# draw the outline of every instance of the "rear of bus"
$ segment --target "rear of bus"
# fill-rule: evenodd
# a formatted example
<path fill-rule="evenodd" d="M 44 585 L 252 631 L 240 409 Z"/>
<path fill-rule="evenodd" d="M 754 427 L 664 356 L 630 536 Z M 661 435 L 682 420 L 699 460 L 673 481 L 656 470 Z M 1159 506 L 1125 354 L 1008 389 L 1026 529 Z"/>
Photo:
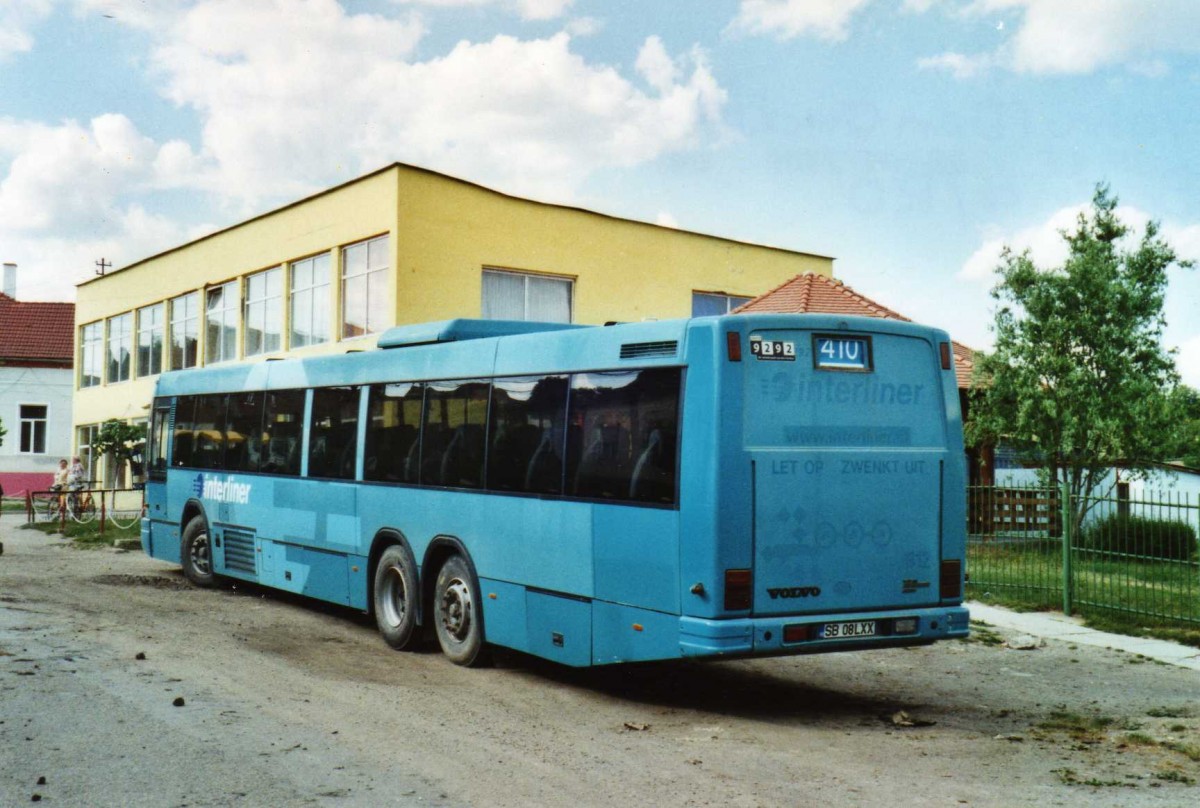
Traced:
<path fill-rule="evenodd" d="M 696 436 L 698 421 L 711 420 L 714 445 L 685 447 L 683 506 L 683 611 L 681 639 L 683 654 L 787 654 L 920 644 L 968 634 L 968 613 L 961 605 L 965 543 L 965 472 L 959 403 L 949 338 L 944 332 L 904 322 L 852 317 L 766 314 L 694 320 L 689 335 L 689 370 L 685 430 Z M 711 475 L 688 475 L 688 462 L 702 451 L 718 458 Z"/>

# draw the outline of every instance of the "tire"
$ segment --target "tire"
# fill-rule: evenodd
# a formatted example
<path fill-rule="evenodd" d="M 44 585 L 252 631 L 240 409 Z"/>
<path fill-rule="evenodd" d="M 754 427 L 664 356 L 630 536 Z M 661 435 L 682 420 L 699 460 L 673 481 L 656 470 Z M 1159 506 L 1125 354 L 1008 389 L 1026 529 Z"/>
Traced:
<path fill-rule="evenodd" d="M 385 549 L 375 569 L 373 591 L 373 607 L 377 626 L 386 643 L 396 650 L 404 650 L 412 647 L 418 637 L 417 624 L 417 613 L 419 601 L 418 579 L 415 564 L 406 548 L 400 545 L 392 545 Z"/>
<path fill-rule="evenodd" d="M 443 653 L 455 664 L 467 667 L 477 667 L 487 664 L 489 657 L 487 652 L 478 583 L 470 566 L 462 556 L 457 554 L 449 557 L 439 571 L 435 587 L 433 610 L 436 634 Z"/>
<path fill-rule="evenodd" d="M 195 516 L 187 524 L 182 534 L 180 558 L 184 575 L 196 586 L 208 588 L 215 586 L 216 578 L 213 570 L 211 541 L 206 521 L 203 516 Z"/>

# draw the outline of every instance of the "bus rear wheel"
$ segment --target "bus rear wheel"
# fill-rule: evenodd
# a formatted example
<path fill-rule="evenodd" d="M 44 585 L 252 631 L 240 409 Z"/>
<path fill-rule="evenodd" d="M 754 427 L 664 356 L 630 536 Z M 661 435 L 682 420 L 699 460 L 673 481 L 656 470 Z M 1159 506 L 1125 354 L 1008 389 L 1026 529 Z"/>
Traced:
<path fill-rule="evenodd" d="M 206 521 L 202 516 L 195 516 L 185 526 L 181 541 L 181 565 L 185 576 L 194 584 L 201 587 L 211 587 L 215 585 L 215 577 L 212 562 L 211 542 Z"/>
<path fill-rule="evenodd" d="M 375 617 L 378 628 L 385 641 L 394 649 L 403 650 L 412 646 L 418 634 L 416 609 L 418 593 L 415 565 L 406 549 L 399 545 L 393 545 L 385 549 L 375 569 L 373 593 L 373 604 Z"/>
<path fill-rule="evenodd" d="M 477 667 L 487 663 L 488 657 L 486 648 L 478 583 L 469 565 L 461 555 L 451 555 L 439 570 L 434 594 L 435 630 L 443 653 L 455 664 L 468 667 Z"/>

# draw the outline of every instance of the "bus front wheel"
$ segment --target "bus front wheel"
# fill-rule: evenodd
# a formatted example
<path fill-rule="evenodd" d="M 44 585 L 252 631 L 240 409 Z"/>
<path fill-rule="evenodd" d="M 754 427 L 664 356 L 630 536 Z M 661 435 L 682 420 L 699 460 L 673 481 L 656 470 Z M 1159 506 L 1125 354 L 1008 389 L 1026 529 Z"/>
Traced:
<path fill-rule="evenodd" d="M 443 652 L 453 663 L 468 667 L 475 667 L 485 664 L 487 659 L 478 583 L 470 567 L 461 555 L 451 555 L 440 569 L 435 586 L 434 603 L 436 635 Z"/>
<path fill-rule="evenodd" d="M 418 593 L 416 568 L 408 552 L 401 545 L 393 545 L 385 549 L 377 565 L 374 576 L 373 603 L 377 627 L 385 640 L 393 649 L 402 650 L 411 647 L 418 633 L 416 629 L 416 609 Z"/>
<path fill-rule="evenodd" d="M 196 516 L 189 521 L 185 527 L 181 541 L 181 563 L 184 575 L 194 584 L 201 587 L 212 587 L 215 583 L 212 561 L 211 543 L 206 522 L 202 516 Z"/>

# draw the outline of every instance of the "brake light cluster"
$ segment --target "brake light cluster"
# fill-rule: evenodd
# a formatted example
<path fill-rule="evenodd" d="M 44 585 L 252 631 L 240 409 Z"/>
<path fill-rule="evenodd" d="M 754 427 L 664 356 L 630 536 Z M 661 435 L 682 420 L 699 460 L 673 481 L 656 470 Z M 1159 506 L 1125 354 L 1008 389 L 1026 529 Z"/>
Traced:
<path fill-rule="evenodd" d="M 962 561 L 958 559 L 942 559 L 940 567 L 940 599 L 945 600 L 961 599 L 962 593 Z"/>
<path fill-rule="evenodd" d="M 727 569 L 725 572 L 724 607 L 726 611 L 738 611 L 749 610 L 752 605 L 752 575 L 750 569 Z"/>

